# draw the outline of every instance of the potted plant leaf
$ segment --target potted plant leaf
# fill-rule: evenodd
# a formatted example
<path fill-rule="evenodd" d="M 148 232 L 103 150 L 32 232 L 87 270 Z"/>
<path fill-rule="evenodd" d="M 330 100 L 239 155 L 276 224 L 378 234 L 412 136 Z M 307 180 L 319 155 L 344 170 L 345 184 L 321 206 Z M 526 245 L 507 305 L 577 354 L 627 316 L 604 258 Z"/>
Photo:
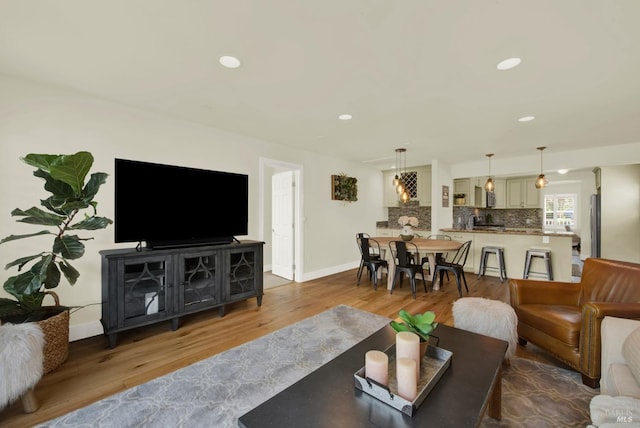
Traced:
<path fill-rule="evenodd" d="M 417 334 L 420 338 L 421 349 L 423 353 L 426 352 L 426 348 L 428 344 L 431 333 L 437 327 L 438 323 L 434 322 L 436 317 L 435 313 L 432 311 L 427 311 L 421 314 L 412 315 L 403 309 L 399 311 L 398 316 L 402 322 L 394 320 L 390 322 L 390 326 L 397 332 L 401 332 L 405 331 Z"/>
<path fill-rule="evenodd" d="M 70 285 L 76 284 L 80 274 L 72 265 L 72 261 L 81 258 L 86 251 L 83 242 L 94 238 L 75 235 L 75 231 L 92 231 L 106 228 L 113 220 L 97 215 L 97 203 L 94 199 L 101 185 L 106 182 L 107 174 L 102 172 L 92 173 L 85 184 L 85 180 L 95 160 L 90 152 L 82 151 L 71 155 L 29 154 L 20 159 L 25 163 L 37 168 L 32 175 L 44 179 L 44 189 L 51 195 L 40 201 L 41 208 L 34 206 L 26 210 L 15 208 L 10 215 L 21 218 L 15 221 L 51 228 L 27 234 L 6 236 L 0 243 L 46 235 L 52 236 L 52 246 L 38 253 L 21 257 L 7 264 L 5 270 L 16 266 L 19 273 L 6 279 L 2 288 L 15 299 L 0 298 L 0 321 L 13 323 L 30 322 L 39 322 L 45 334 L 45 374 L 66 360 L 68 352 L 69 308 L 60 305 L 57 295 L 50 291 L 59 285 L 63 276 Z M 43 306 L 43 300 L 48 293 L 54 298 L 55 306 Z"/>

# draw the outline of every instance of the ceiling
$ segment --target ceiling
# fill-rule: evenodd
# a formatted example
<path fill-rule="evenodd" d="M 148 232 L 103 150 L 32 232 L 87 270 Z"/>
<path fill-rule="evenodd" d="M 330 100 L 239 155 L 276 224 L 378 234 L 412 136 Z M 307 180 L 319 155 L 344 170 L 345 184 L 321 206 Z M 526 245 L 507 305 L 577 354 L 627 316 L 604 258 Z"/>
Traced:
<path fill-rule="evenodd" d="M 394 164 L 396 147 L 407 147 L 407 165 L 428 164 L 433 158 L 448 162 L 475 161 L 491 151 L 505 158 L 537 153 L 536 146 L 547 146 L 547 152 L 640 142 L 640 0 L 237 0 L 102 0 L 0 0 L 0 73 L 72 89 L 102 98 L 289 146 L 385 168 Z M 515 56 L 523 58 L 520 66 L 506 72 L 495 69 L 498 61 Z M 221 55 L 236 55 L 242 62 L 240 69 L 225 69 L 217 61 Z M 535 120 L 520 124 L 518 117 L 534 114 Z M 349 122 L 336 119 L 343 112 L 354 116 Z"/>

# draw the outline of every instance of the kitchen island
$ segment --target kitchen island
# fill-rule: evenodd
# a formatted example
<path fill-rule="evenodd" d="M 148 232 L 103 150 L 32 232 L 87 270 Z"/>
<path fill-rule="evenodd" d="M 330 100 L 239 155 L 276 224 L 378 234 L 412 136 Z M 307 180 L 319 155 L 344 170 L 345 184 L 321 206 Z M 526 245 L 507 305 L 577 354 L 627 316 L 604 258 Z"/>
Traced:
<path fill-rule="evenodd" d="M 550 233 L 535 229 L 465 229 L 450 229 L 444 228 L 440 232 L 451 236 L 453 240 L 464 242 L 468 240 L 472 241 L 468 259 L 465 265 L 465 271 L 477 274 L 480 264 L 481 249 L 486 246 L 496 246 L 503 247 L 506 269 L 508 278 L 523 278 L 526 251 L 533 248 L 551 250 L 554 280 L 559 281 L 572 282 L 572 239 L 575 234 L 566 232 Z M 532 259 L 529 279 L 543 278 L 540 274 L 534 272 L 546 272 L 544 261 L 538 257 Z M 489 255 L 487 262 L 487 267 L 497 268 L 497 261 L 495 255 Z M 494 269 L 488 269 L 484 275 L 499 277 L 499 272 Z"/>

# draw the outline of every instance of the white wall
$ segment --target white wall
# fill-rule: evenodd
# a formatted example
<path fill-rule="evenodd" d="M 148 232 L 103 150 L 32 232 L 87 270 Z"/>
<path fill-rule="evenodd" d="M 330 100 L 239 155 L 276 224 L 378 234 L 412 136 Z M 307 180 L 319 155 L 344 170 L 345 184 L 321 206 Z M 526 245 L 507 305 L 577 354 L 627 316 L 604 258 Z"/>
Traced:
<path fill-rule="evenodd" d="M 601 257 L 640 263 L 640 165 L 627 165 L 625 166 L 614 166 L 601 168 Z"/>
<path fill-rule="evenodd" d="M 431 199 L 432 205 L 431 213 L 432 213 L 431 229 L 433 234 L 438 234 L 440 229 L 452 227 L 453 219 L 453 180 L 450 174 L 450 165 L 436 159 L 432 161 L 432 195 Z M 442 190 L 442 186 L 448 186 L 449 192 L 449 200 L 448 207 L 443 207 Z"/>
<path fill-rule="evenodd" d="M 303 280 L 341 271 L 358 265 L 359 255 L 354 240 L 355 233 L 365 230 L 375 231 L 375 222 L 383 218 L 381 172 L 362 164 L 335 159 L 217 130 L 201 125 L 154 114 L 74 92 L 37 84 L 0 75 L 0 235 L 32 233 L 40 228 L 18 223 L 9 214 L 15 208 L 28 209 L 45 196 L 41 181 L 32 176 L 33 168 L 18 160 L 28 153 L 72 153 L 82 150 L 91 151 L 96 159 L 92 172 L 102 171 L 112 175 L 115 157 L 249 174 L 249 239 L 258 239 L 259 185 L 259 158 L 264 157 L 302 165 L 304 169 L 303 192 L 303 247 L 304 257 L 303 270 L 298 278 Z M 74 264 L 82 275 L 74 288 L 64 284 L 56 289 L 64 305 L 77 306 L 92 305 L 71 313 L 72 339 L 100 334 L 100 250 L 132 245 L 113 244 L 113 227 L 90 234 L 96 238 L 87 242 L 86 255 Z M 50 248 L 50 240 L 26 239 L 0 245 L 0 263 L 4 265 L 19 257 L 37 253 Z M 330 176 L 342 172 L 358 178 L 358 202 L 347 203 L 330 200 Z M 99 203 L 99 214 L 113 219 L 113 181 L 111 176 L 96 198 Z M 212 189 L 211 202 L 224 204 L 227 196 L 222 189 Z M 18 272 L 14 269 L 0 271 L 0 283 Z"/>

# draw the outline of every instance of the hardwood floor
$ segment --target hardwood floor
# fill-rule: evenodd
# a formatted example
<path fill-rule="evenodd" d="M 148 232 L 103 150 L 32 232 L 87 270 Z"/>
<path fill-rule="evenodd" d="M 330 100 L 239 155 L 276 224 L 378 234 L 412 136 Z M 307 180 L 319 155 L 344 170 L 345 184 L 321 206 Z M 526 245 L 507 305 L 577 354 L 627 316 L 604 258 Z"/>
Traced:
<path fill-rule="evenodd" d="M 23 414 L 20 400 L 0 412 L 0 427 L 27 427 L 52 419 L 116 393 L 252 340 L 340 304 L 344 304 L 394 319 L 402 307 L 410 312 L 435 311 L 439 323 L 453 325 L 452 304 L 459 296 L 454 281 L 445 284 L 440 291 L 425 293 L 419 284 L 416 300 L 412 299 L 408 280 L 391 295 L 382 284 L 376 292 L 365 278 L 359 287 L 355 286 L 356 269 L 300 284 L 292 283 L 265 290 L 262 307 L 257 307 L 255 299 L 228 305 L 225 317 L 220 318 L 217 309 L 185 317 L 177 331 L 171 331 L 169 321 L 119 334 L 116 348 L 109 350 L 107 339 L 101 335 L 70 343 L 70 356 L 62 366 L 45 376 L 34 390 L 41 407 L 33 414 Z M 509 302 L 508 282 L 500 283 L 499 278 L 485 277 L 479 280 L 472 273 L 467 273 L 469 296 L 482 297 Z M 526 348 L 518 347 L 518 356 L 535 359 L 550 364 L 565 367 L 529 344 Z"/>

